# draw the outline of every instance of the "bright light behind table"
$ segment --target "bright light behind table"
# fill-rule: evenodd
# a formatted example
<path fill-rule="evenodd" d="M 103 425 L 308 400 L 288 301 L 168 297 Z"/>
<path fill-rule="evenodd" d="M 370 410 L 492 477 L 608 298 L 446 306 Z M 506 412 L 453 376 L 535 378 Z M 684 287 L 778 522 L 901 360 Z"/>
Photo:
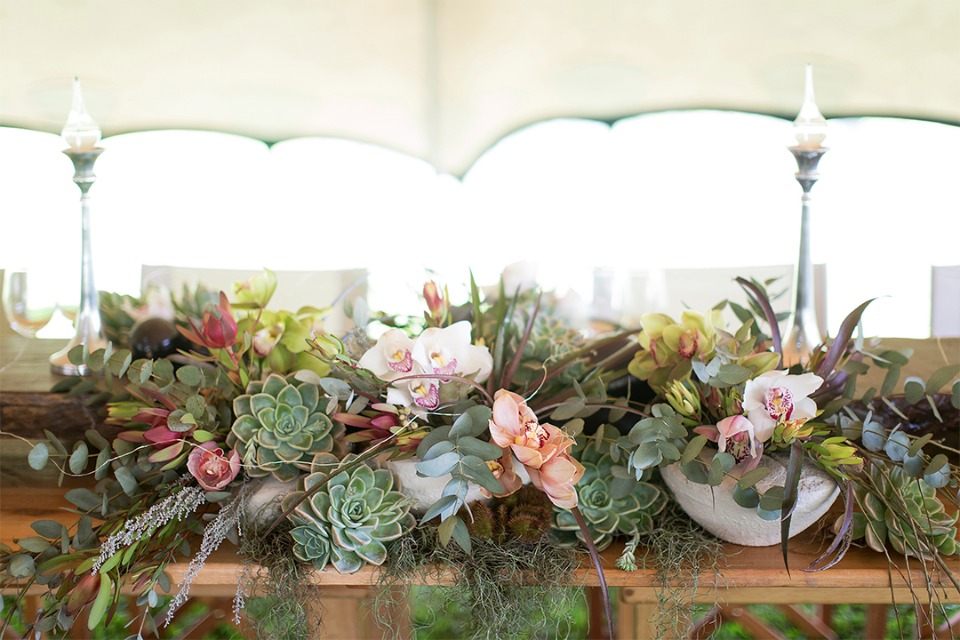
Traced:
<path fill-rule="evenodd" d="M 763 116 L 703 111 L 654 114 L 626 120 L 611 128 L 590 121 L 560 120 L 531 127 L 503 140 L 480 159 L 462 181 L 437 174 L 422 161 L 370 145 L 341 140 L 309 139 L 289 141 L 270 148 L 254 140 L 224 134 L 172 131 L 131 134 L 103 140 L 107 152 L 97 166 L 95 250 L 98 288 L 128 293 L 139 292 L 141 264 L 291 269 L 371 268 L 371 303 L 379 307 L 412 307 L 428 266 L 459 282 L 469 267 L 488 285 L 505 264 L 519 260 L 538 260 L 544 285 L 574 288 L 586 302 L 592 298 L 592 267 L 613 267 L 621 283 L 632 269 L 726 267 L 790 263 L 796 254 L 795 208 L 798 195 L 791 158 L 782 149 L 792 139 L 790 122 Z M 882 296 L 864 316 L 870 334 L 926 336 L 930 325 L 930 265 L 957 263 L 956 238 L 960 236 L 960 196 L 951 185 L 960 171 L 960 128 L 932 123 L 886 119 L 831 120 L 831 153 L 825 157 L 813 230 L 814 263 L 827 263 L 829 330 L 838 328 L 842 313 L 870 297 Z M 62 257 L 50 265 L 69 283 L 79 282 L 79 248 L 75 235 L 76 187 L 70 183 L 71 168 L 58 136 L 15 129 L 0 129 L 0 175 L 6 176 L 0 266 L 14 265 L 24 255 L 44 252 Z"/>

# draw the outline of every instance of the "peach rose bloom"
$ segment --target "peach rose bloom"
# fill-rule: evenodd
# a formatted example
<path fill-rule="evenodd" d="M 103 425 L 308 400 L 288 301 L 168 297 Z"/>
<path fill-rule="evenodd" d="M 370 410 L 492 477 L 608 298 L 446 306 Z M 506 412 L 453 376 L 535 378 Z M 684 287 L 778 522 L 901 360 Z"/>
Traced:
<path fill-rule="evenodd" d="M 217 491 L 224 488 L 239 474 L 241 462 L 237 452 L 233 449 L 228 456 L 224 456 L 224 451 L 213 442 L 209 440 L 193 450 L 188 457 L 187 464 L 188 470 L 203 488 L 209 491 Z"/>
<path fill-rule="evenodd" d="M 584 472 L 584 467 L 568 454 L 575 441 L 553 425 L 539 423 L 535 414 L 527 405 L 522 397 L 509 391 L 501 389 L 495 394 L 493 410 L 489 425 L 492 440 L 506 452 L 511 452 L 526 468 L 534 485 L 545 492 L 554 504 L 562 508 L 571 508 L 577 505 L 577 496 L 574 486 Z"/>

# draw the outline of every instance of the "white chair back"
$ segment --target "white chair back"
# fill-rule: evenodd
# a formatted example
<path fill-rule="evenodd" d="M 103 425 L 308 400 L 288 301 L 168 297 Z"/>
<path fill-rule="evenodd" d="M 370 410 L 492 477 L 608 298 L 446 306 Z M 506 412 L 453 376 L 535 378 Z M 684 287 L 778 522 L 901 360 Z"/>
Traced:
<path fill-rule="evenodd" d="M 931 317 L 931 337 L 960 337 L 960 264 L 951 266 L 932 266 Z"/>
<path fill-rule="evenodd" d="M 322 271 L 277 271 L 277 289 L 268 306 L 269 309 L 294 311 L 304 306 L 324 307 L 335 305 L 329 316 L 323 321 L 327 330 L 339 335 L 352 328 L 352 324 L 343 311 L 343 300 L 353 300 L 366 295 L 366 271 L 361 269 Z M 215 290 L 223 290 L 230 296 L 234 283 L 244 281 L 260 272 L 253 270 L 222 269 L 151 265 L 143 265 L 141 273 L 141 285 L 143 290 L 152 285 L 163 285 L 178 295 L 185 284 L 192 287 L 201 284 Z"/>
<path fill-rule="evenodd" d="M 771 301 L 776 312 L 790 311 L 793 301 L 793 265 L 778 265 L 690 269 L 651 269 L 631 272 L 626 289 L 622 315 L 624 323 L 635 324 L 643 313 L 661 312 L 676 318 L 686 309 L 704 313 L 725 298 L 746 307 L 747 295 L 735 281 L 736 277 L 752 278 L 761 282 L 774 278 L 778 280 L 766 288 L 770 294 L 783 293 Z M 828 333 L 826 304 L 827 296 L 825 264 L 814 265 L 815 301 L 818 325 L 822 334 Z M 738 326 L 735 316 L 727 310 L 728 326 Z"/>

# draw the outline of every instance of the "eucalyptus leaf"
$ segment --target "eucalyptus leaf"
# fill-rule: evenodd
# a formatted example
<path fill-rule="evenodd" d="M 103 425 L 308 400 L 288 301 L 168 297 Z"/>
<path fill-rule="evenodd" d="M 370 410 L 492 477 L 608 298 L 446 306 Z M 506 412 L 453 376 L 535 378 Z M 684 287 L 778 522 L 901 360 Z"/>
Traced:
<path fill-rule="evenodd" d="M 194 415 L 182 409 L 176 409 L 167 416 L 167 427 L 170 431 L 179 432 L 185 432 L 189 431 L 197 426 L 197 422 Z"/>
<path fill-rule="evenodd" d="M 140 384 L 144 384 L 149 381 L 153 373 L 154 361 L 145 359 L 140 359 L 141 363 L 138 374 L 138 380 Z"/>
<path fill-rule="evenodd" d="M 422 459 L 426 454 L 436 443 L 447 439 L 450 431 L 450 427 L 441 427 L 432 430 L 422 439 L 417 449 L 417 456 Z"/>
<path fill-rule="evenodd" d="M 477 436 L 483 434 L 488 429 L 489 421 L 492 415 L 492 409 L 483 405 L 475 405 L 464 411 L 454 422 L 449 433 L 449 437 L 454 438 L 464 436 Z"/>
<path fill-rule="evenodd" d="M 722 461 L 718 457 L 714 457 L 710 464 L 709 471 L 707 477 L 707 483 L 711 486 L 719 486 L 722 482 L 724 477 L 724 473 Z"/>
<path fill-rule="evenodd" d="M 85 363 L 90 369 L 93 372 L 98 372 L 102 370 L 105 362 L 105 351 L 102 349 L 98 349 L 88 355 Z"/>
<path fill-rule="evenodd" d="M 39 536 L 27 536 L 29 537 L 19 538 L 17 542 L 21 548 L 34 553 L 41 553 L 47 550 L 51 546 L 50 542 L 43 537 Z"/>
<path fill-rule="evenodd" d="M 469 532 L 464 521 L 458 517 L 452 517 L 447 519 L 450 521 L 454 521 L 452 532 L 452 536 L 454 540 L 468 555 L 472 553 L 471 541 L 470 539 Z"/>
<path fill-rule="evenodd" d="M 890 435 L 884 446 L 884 451 L 891 460 L 897 462 L 902 462 L 911 447 L 910 437 L 902 431 L 896 431 Z"/>
<path fill-rule="evenodd" d="M 660 452 L 659 448 L 655 442 L 649 442 L 639 445 L 631 458 L 632 465 L 638 470 L 643 470 L 657 466 L 663 461 L 663 456 Z"/>
<path fill-rule="evenodd" d="M 705 465 L 698 460 L 694 460 L 685 464 L 680 463 L 680 469 L 684 476 L 690 481 L 699 484 L 708 484 L 708 475 Z"/>
<path fill-rule="evenodd" d="M 197 387 L 201 385 L 203 381 L 203 376 L 201 370 L 197 367 L 193 365 L 186 365 L 179 368 L 176 372 L 177 379 L 184 384 L 191 387 Z"/>
<path fill-rule="evenodd" d="M 129 496 L 135 496 L 138 486 L 138 482 L 133 474 L 127 466 L 119 466 L 114 471 L 114 476 L 120 484 L 123 491 Z"/>
<path fill-rule="evenodd" d="M 74 449 L 69 458 L 68 465 L 71 472 L 76 475 L 81 474 L 84 470 L 88 461 L 89 451 L 86 442 L 82 441 L 78 441 L 74 446 Z"/>
<path fill-rule="evenodd" d="M 207 414 L 207 405 L 205 399 L 199 395 L 195 395 L 188 398 L 184 406 L 187 412 L 195 418 L 202 417 Z"/>
<path fill-rule="evenodd" d="M 562 430 L 569 436 L 575 438 L 581 434 L 585 424 L 583 418 L 576 418 L 568 421 L 564 424 Z M 611 409 L 611 420 L 614 420 L 613 416 L 613 412 Z"/>
<path fill-rule="evenodd" d="M 921 400 L 925 393 L 925 386 L 921 379 L 914 378 L 908 378 L 904 384 L 904 396 L 906 401 L 911 405 L 915 404 Z"/>
<path fill-rule="evenodd" d="M 89 429 L 85 431 L 85 436 L 88 442 L 94 446 L 99 450 L 108 449 L 109 447 L 109 442 L 95 429 Z"/>
<path fill-rule="evenodd" d="M 67 356 L 70 363 L 78 366 L 84 364 L 86 349 L 85 343 L 80 345 L 77 345 L 69 350 Z"/>
<path fill-rule="evenodd" d="M 454 528 L 461 519 L 457 516 L 453 516 L 443 521 L 439 526 L 437 530 L 438 537 L 440 542 L 443 546 L 447 546 L 453 535 Z"/>
<path fill-rule="evenodd" d="M 36 568 L 34 559 L 30 555 L 24 554 L 15 554 L 9 558 L 8 570 L 11 575 L 16 578 L 27 578 L 34 575 Z"/>
<path fill-rule="evenodd" d="M 500 458 L 504 450 L 494 443 L 486 442 L 470 436 L 464 436 L 457 439 L 456 447 L 462 454 L 476 456 L 484 460 L 494 460 Z"/>
<path fill-rule="evenodd" d="M 321 378 L 320 385 L 328 396 L 333 397 L 345 402 L 351 397 L 353 391 L 349 385 L 345 381 L 335 378 Z"/>
<path fill-rule="evenodd" d="M 684 450 L 680 459 L 680 463 L 688 463 L 698 456 L 703 449 L 708 439 L 706 435 L 700 434 L 690 440 Z"/>
<path fill-rule="evenodd" d="M 434 459 L 451 452 L 456 448 L 455 444 L 449 440 L 436 443 L 421 459 L 422 461 L 426 461 Z"/>
<path fill-rule="evenodd" d="M 933 474 L 948 466 L 948 459 L 946 455 L 942 453 L 938 454 L 929 462 L 924 471 L 925 476 Z"/>
<path fill-rule="evenodd" d="M 766 521 L 779 521 L 781 518 L 781 509 L 779 508 L 771 510 L 764 508 L 761 500 L 761 504 L 757 505 L 756 511 L 757 515 L 762 519 Z"/>
<path fill-rule="evenodd" d="M 728 385 L 736 385 L 745 382 L 751 378 L 753 373 L 749 368 L 734 364 L 725 364 L 719 368 L 715 378 Z"/>
<path fill-rule="evenodd" d="M 66 500 L 83 511 L 91 511 L 99 509 L 101 502 L 101 497 L 88 489 L 84 488 L 75 488 L 66 492 L 64 496 Z"/>
<path fill-rule="evenodd" d="M 46 444 L 42 442 L 39 442 L 34 445 L 27 457 L 28 465 L 35 470 L 42 470 L 46 465 L 49 458 L 49 450 Z"/>
<path fill-rule="evenodd" d="M 432 459 L 427 460 L 423 460 L 416 465 L 416 470 L 422 475 L 429 477 L 439 477 L 451 472 L 461 459 L 460 454 L 454 451 L 450 451 Z"/>
<path fill-rule="evenodd" d="M 779 512 L 782 507 L 785 490 L 783 486 L 773 486 L 766 491 L 761 498 L 760 503 L 760 507 L 770 512 L 777 511 Z"/>
<path fill-rule="evenodd" d="M 31 528 L 38 534 L 45 537 L 45 538 L 54 539 L 60 538 L 62 531 L 66 529 L 62 523 L 52 520 L 39 520 L 31 523 Z"/>
<path fill-rule="evenodd" d="M 463 474 L 485 489 L 495 494 L 502 494 L 505 490 L 503 486 L 500 482 L 493 474 L 484 460 L 476 456 L 469 455 L 463 457 L 461 462 Z"/>
<path fill-rule="evenodd" d="M 743 487 L 738 483 L 734 488 L 732 494 L 732 498 L 739 506 L 750 509 L 756 508 L 759 504 L 760 500 L 760 496 L 753 486 Z"/>
<path fill-rule="evenodd" d="M 76 398 L 83 396 L 96 388 L 96 384 L 93 380 L 87 379 L 83 379 L 81 382 L 71 388 L 67 393 L 67 397 Z"/>
<path fill-rule="evenodd" d="M 562 421 L 572 419 L 585 410 L 586 404 L 584 399 L 580 397 L 565 402 L 555 409 L 551 415 L 551 420 Z"/>
<path fill-rule="evenodd" d="M 62 393 L 67 392 L 82 381 L 82 378 L 76 377 L 67 377 L 59 381 L 51 387 L 51 392 L 56 393 Z"/>
<path fill-rule="evenodd" d="M 770 467 L 759 467 L 743 474 L 738 482 L 736 486 L 742 489 L 752 488 L 761 480 L 768 476 L 772 470 Z"/>
<path fill-rule="evenodd" d="M 108 475 L 110 468 L 110 447 L 101 449 L 96 458 L 94 478 L 99 481 L 103 479 Z"/>
<path fill-rule="evenodd" d="M 421 523 L 425 523 L 432 519 L 447 509 L 452 507 L 460 501 L 459 495 L 447 495 L 442 497 L 430 507 L 421 519 Z"/>
<path fill-rule="evenodd" d="M 882 450 L 886 442 L 887 436 L 885 427 L 878 422 L 873 421 L 868 413 L 867 419 L 865 419 L 861 435 L 861 440 L 864 446 L 871 451 L 878 452 Z"/>
<path fill-rule="evenodd" d="M 935 394 L 939 392 L 945 384 L 958 375 L 960 375 L 960 364 L 948 365 L 939 369 L 931 375 L 926 385 L 926 393 L 931 394 Z"/>
<path fill-rule="evenodd" d="M 94 549 L 99 547 L 99 541 L 92 528 L 92 519 L 88 516 L 82 516 L 77 524 L 77 530 L 73 540 L 73 545 L 76 550 L 85 550 Z"/>
<path fill-rule="evenodd" d="M 111 374 L 119 378 L 124 377 L 133 360 L 132 353 L 126 349 L 121 349 L 113 354 L 107 364 L 107 367 Z"/>
<path fill-rule="evenodd" d="M 933 437 L 933 433 L 928 433 L 917 439 L 913 440 L 908 449 L 907 454 L 909 456 L 916 456 L 925 445 L 931 441 Z"/>
<path fill-rule="evenodd" d="M 885 396 L 890 395 L 895 388 L 900 376 L 901 370 L 900 365 L 891 365 L 882 383 L 880 391 L 880 395 Z"/>

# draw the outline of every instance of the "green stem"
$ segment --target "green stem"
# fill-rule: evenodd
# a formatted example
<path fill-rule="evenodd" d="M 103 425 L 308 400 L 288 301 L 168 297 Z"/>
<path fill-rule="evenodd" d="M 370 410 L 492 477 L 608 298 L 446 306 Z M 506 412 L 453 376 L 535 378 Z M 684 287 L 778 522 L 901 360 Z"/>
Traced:
<path fill-rule="evenodd" d="M 615 638 L 613 625 L 612 610 L 609 593 L 599 553 L 592 539 L 592 536 L 584 519 L 578 507 L 574 506 L 571 511 L 584 537 L 584 541 L 598 575 L 607 623 L 608 638 L 612 640 Z"/>

